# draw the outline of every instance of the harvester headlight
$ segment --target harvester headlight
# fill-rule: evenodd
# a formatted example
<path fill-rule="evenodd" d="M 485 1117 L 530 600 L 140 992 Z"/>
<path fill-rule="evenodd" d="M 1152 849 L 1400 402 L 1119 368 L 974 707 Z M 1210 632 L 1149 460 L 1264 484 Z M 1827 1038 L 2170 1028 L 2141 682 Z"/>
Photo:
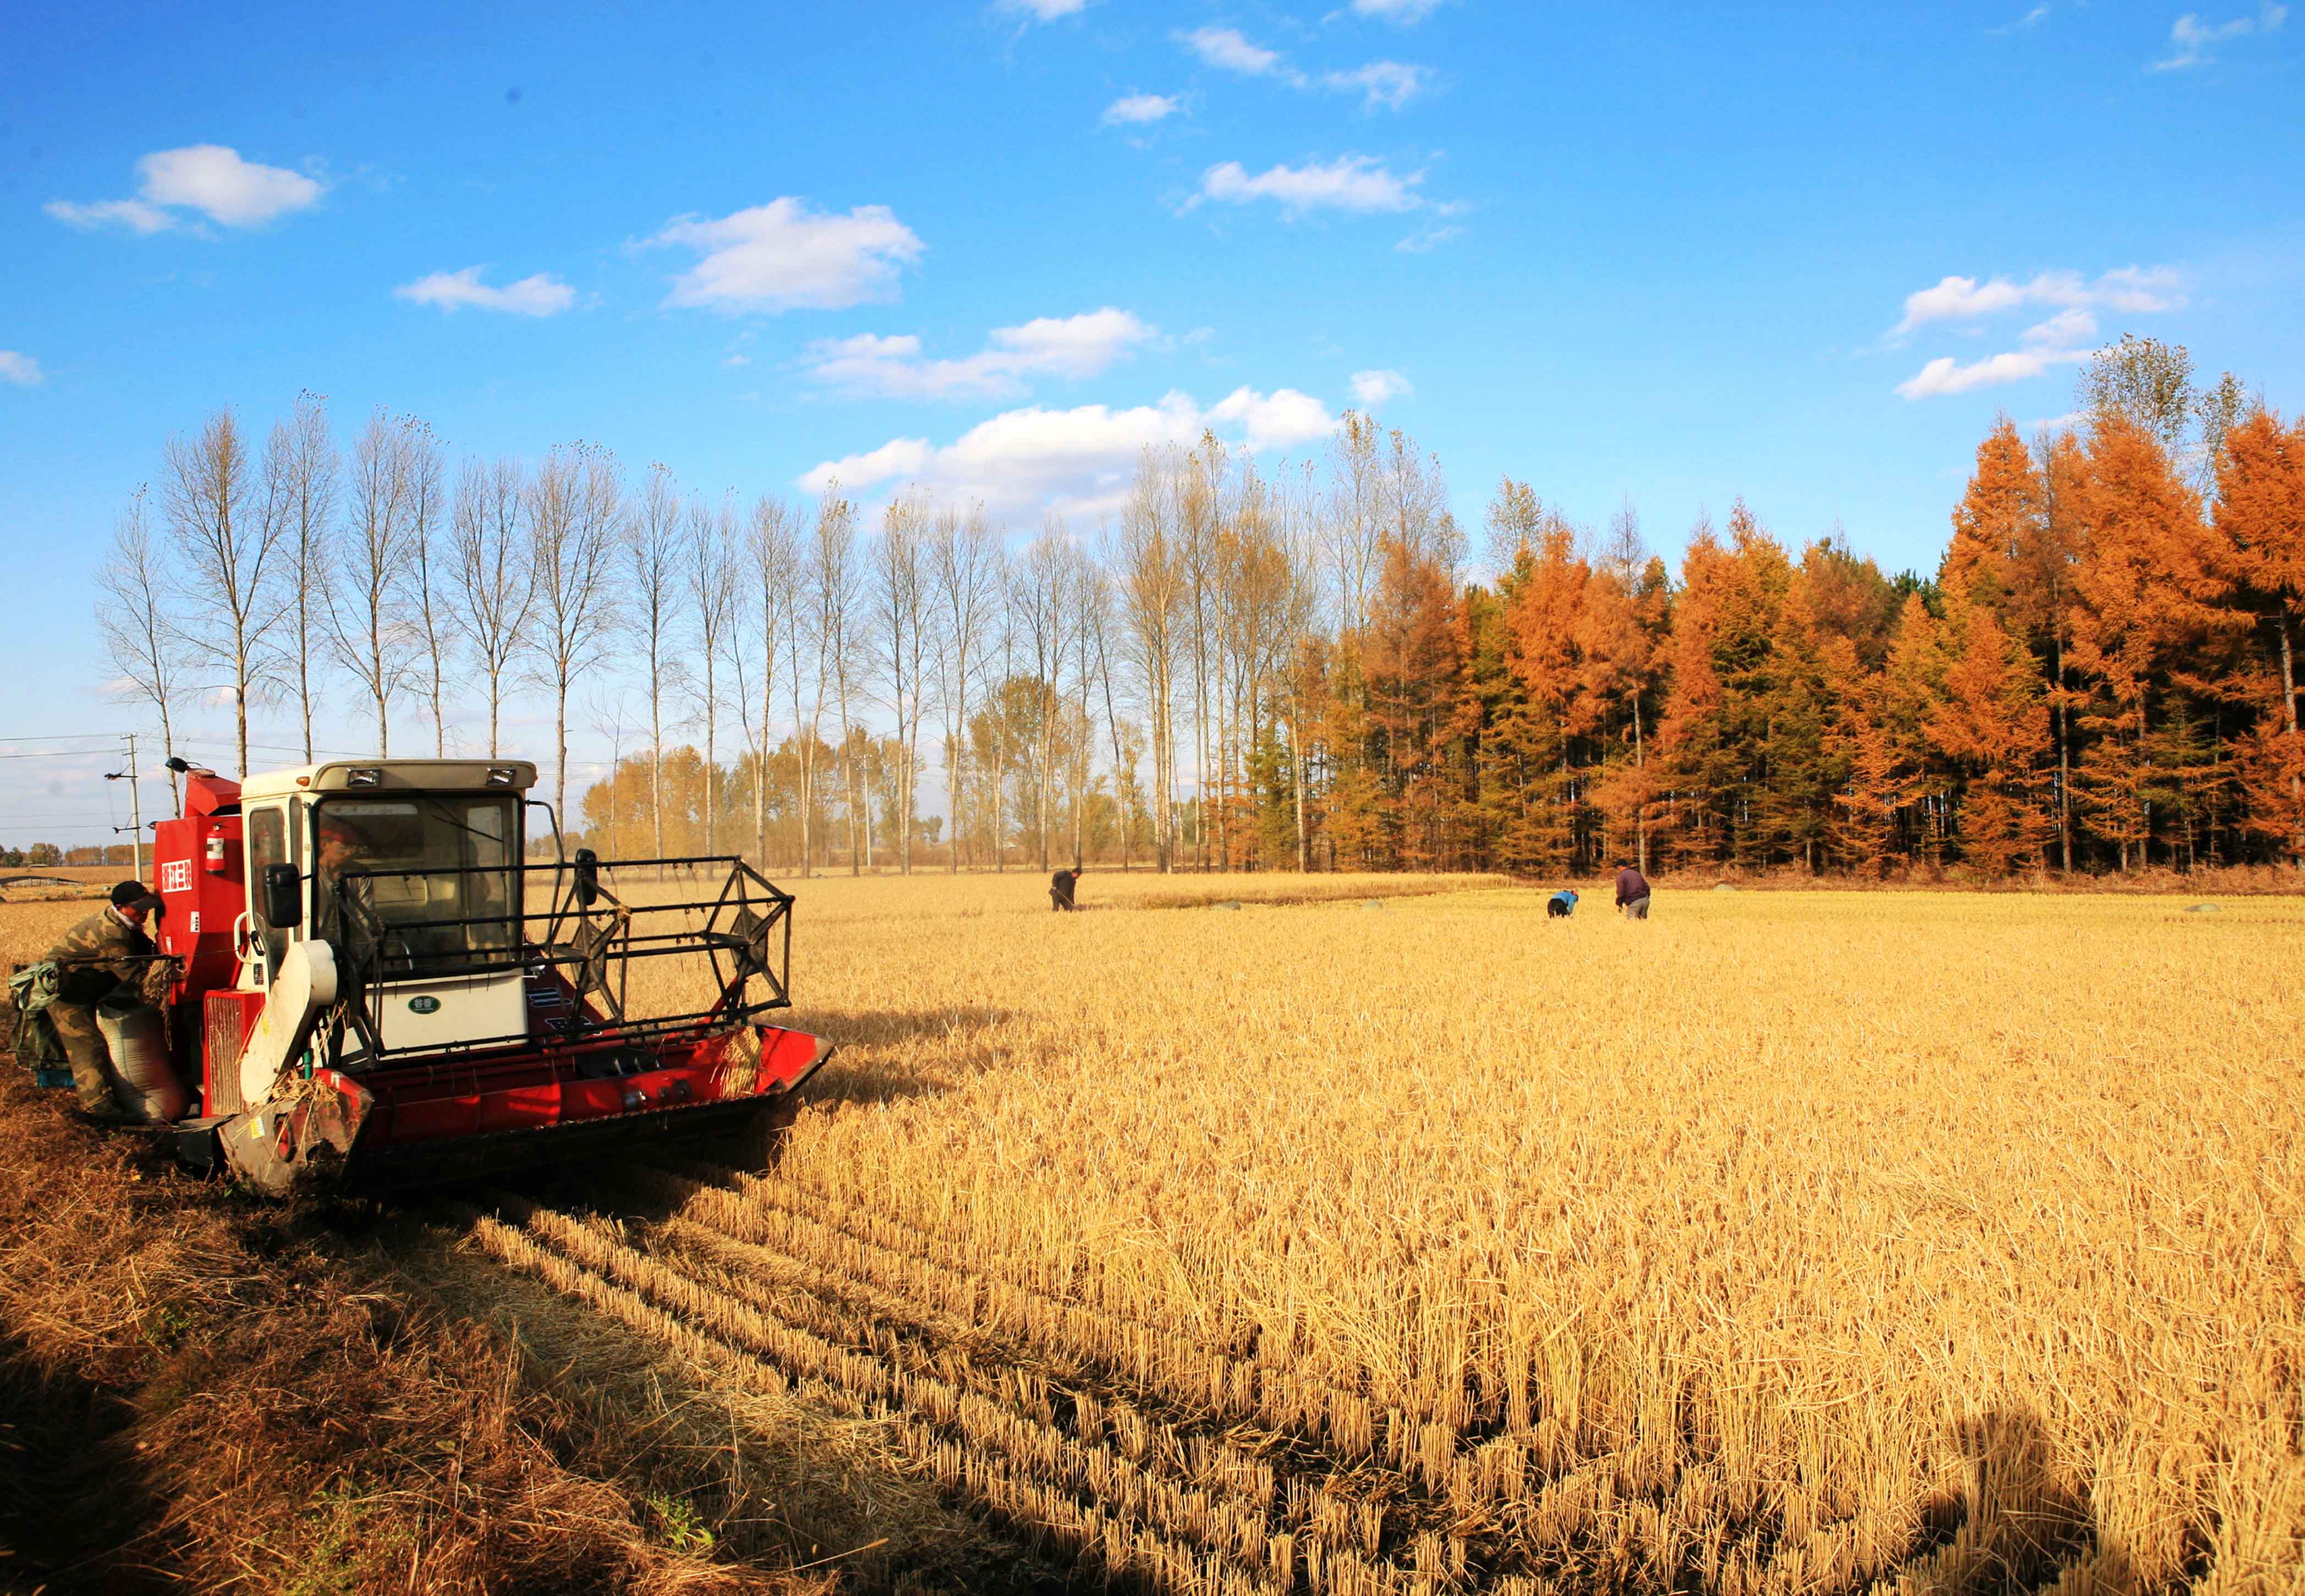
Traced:
<path fill-rule="evenodd" d="M 347 786 L 356 788 L 379 786 L 381 780 L 381 771 L 379 768 L 354 768 L 347 773 Z"/>
<path fill-rule="evenodd" d="M 486 785 L 489 786 L 510 786 L 515 785 L 516 772 L 513 768 L 500 767 L 490 767 L 487 771 Z"/>

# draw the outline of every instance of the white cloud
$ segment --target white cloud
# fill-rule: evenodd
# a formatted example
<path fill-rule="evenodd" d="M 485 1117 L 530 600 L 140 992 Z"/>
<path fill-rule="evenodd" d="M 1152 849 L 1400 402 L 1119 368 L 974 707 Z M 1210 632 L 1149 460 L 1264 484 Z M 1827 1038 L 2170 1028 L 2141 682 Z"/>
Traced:
<path fill-rule="evenodd" d="M 2101 308 L 2126 313 L 2151 313 L 2179 308 L 2183 302 L 2182 276 L 2173 267 L 2121 267 L 2100 275 L 2093 283 L 2071 270 L 2043 272 L 2022 284 L 2000 276 L 1983 283 L 1974 278 L 1950 275 L 1933 286 L 1908 295 L 1902 318 L 1888 335 L 1896 340 L 1933 321 L 1972 321 L 2027 304 Z"/>
<path fill-rule="evenodd" d="M 1358 91 L 1365 95 L 1364 108 L 1399 110 L 1430 86 L 1432 72 L 1424 66 L 1385 60 L 1373 62 L 1350 72 L 1329 72 L 1322 81 L 1331 89 L 1348 92 Z"/>
<path fill-rule="evenodd" d="M 1337 423 L 1320 400 L 1285 387 L 1268 395 L 1243 387 L 1205 411 L 1182 392 L 1170 392 L 1156 403 L 1116 410 L 1101 404 L 1059 411 L 1033 406 L 1006 412 L 974 427 L 950 444 L 939 447 L 922 438 L 897 438 L 872 451 L 821 463 L 799 480 L 808 491 L 821 492 L 836 480 L 846 491 L 916 487 L 950 503 L 982 502 L 994 517 L 1026 521 L 1046 509 L 1084 517 L 1118 513 L 1145 446 L 1192 443 L 1212 428 L 1254 448 L 1289 447 L 1326 436 Z"/>
<path fill-rule="evenodd" d="M 1078 14 L 1085 9 L 1087 0 L 999 0 L 995 9 L 1004 13 L 1022 15 L 1033 21 L 1049 22 L 1068 15 Z"/>
<path fill-rule="evenodd" d="M 648 242 L 692 248 L 702 258 L 676 281 L 668 302 L 728 311 L 837 309 L 897 299 L 900 269 L 916 261 L 925 249 L 921 240 L 884 206 L 859 206 L 845 216 L 812 211 L 800 199 L 786 197 L 717 219 L 677 217 Z"/>
<path fill-rule="evenodd" d="M 1181 110 L 1181 102 L 1177 98 L 1146 93 L 1135 93 L 1117 99 L 1104 110 L 1101 121 L 1104 126 L 1152 123 L 1161 120 Z"/>
<path fill-rule="evenodd" d="M 854 396 L 931 399 L 1002 397 L 1023 392 L 1027 378 L 1042 375 L 1076 378 L 1097 375 L 1140 345 L 1156 337 L 1158 330 L 1129 312 L 1110 307 L 1070 318 L 1044 318 L 993 331 L 984 350 L 964 359 L 924 360 L 917 336 L 864 335 L 812 344 L 802 362 L 818 381 Z"/>
<path fill-rule="evenodd" d="M 1388 368 L 1355 372 L 1350 380 L 1352 391 L 1357 403 L 1365 409 L 1373 409 L 1393 397 L 1413 395 L 1413 386 L 1400 372 Z"/>
<path fill-rule="evenodd" d="M 1442 0 L 1352 0 L 1352 10 L 1358 14 L 1376 17 L 1404 25 L 1411 25 L 1420 21 L 1436 9 Z"/>
<path fill-rule="evenodd" d="M 1291 69 L 1286 68 L 1280 53 L 1255 45 L 1235 29 L 1204 26 L 1188 32 L 1179 32 L 1175 36 L 1206 65 L 1249 76 L 1271 76 L 1297 77 Z"/>
<path fill-rule="evenodd" d="M 1336 429 L 1337 420 L 1330 414 L 1323 402 L 1297 390 L 1283 388 L 1267 396 L 1243 386 L 1207 412 L 1211 421 L 1239 424 L 1244 429 L 1246 446 L 1254 452 L 1289 447 L 1327 436 Z"/>
<path fill-rule="evenodd" d="M 318 180 L 293 171 L 247 161 L 230 147 L 205 144 L 153 152 L 135 163 L 140 181 L 138 198 L 97 202 L 49 201 L 44 208 L 51 217 L 83 230 L 118 225 L 142 234 L 164 231 L 183 224 L 182 210 L 195 211 L 225 226 L 250 228 L 316 203 L 325 190 Z"/>
<path fill-rule="evenodd" d="M 1323 72 L 1316 81 L 1286 61 L 1279 52 L 1258 46 L 1233 28 L 1207 26 L 1173 35 L 1207 65 L 1246 76 L 1274 79 L 1301 90 L 1320 87 L 1333 91 L 1362 94 L 1365 109 L 1399 109 L 1430 88 L 1433 77 L 1431 68 L 1388 60 L 1376 61 L 1349 71 L 1339 70 Z"/>
<path fill-rule="evenodd" d="M 1406 211 L 1419 208 L 1425 201 L 1412 190 L 1424 180 L 1422 172 L 1398 175 L 1372 157 L 1345 155 L 1325 164 L 1311 163 L 1298 168 L 1280 164 L 1253 176 L 1238 162 L 1226 162 L 1205 170 L 1200 191 L 1187 205 L 1187 210 L 1205 199 L 1243 205 L 1261 200 L 1273 200 L 1291 217 L 1322 208 L 1366 214 Z"/>
<path fill-rule="evenodd" d="M 2094 315 L 2086 309 L 2076 306 L 2065 309 L 2046 320 L 2026 330 L 2022 335 L 2024 343 L 2063 348 L 2093 338 L 2097 335 L 2098 324 Z"/>
<path fill-rule="evenodd" d="M 134 233 L 147 234 L 164 231 L 176 225 L 179 218 L 143 200 L 130 199 L 118 200 L 81 203 L 59 200 L 47 201 L 43 208 L 47 216 L 85 232 L 116 224 Z"/>
<path fill-rule="evenodd" d="M 13 350 L 0 350 L 0 380 L 23 386 L 37 386 L 44 380 L 44 374 L 37 360 L 32 357 Z"/>
<path fill-rule="evenodd" d="M 1896 392 L 1909 400 L 1951 395 L 2039 377 L 2054 366 L 2076 363 L 2087 357 L 2086 343 L 2097 335 L 2096 317 L 2086 308 L 2072 305 L 2023 332 L 2020 350 L 1995 354 L 1964 365 L 1950 356 L 1929 361 L 1919 372 L 1899 386 Z"/>
<path fill-rule="evenodd" d="M 576 295 L 573 287 L 546 274 L 537 274 L 498 288 L 487 285 L 479 281 L 484 267 L 473 266 L 453 273 L 437 272 L 393 290 L 395 296 L 418 303 L 436 305 L 448 313 L 464 306 L 536 318 L 550 316 L 573 308 Z"/>
<path fill-rule="evenodd" d="M 2197 13 L 2183 13 L 2172 26 L 2170 55 L 2151 64 L 2154 71 L 2176 70 L 2210 64 L 2216 58 L 2211 52 L 2215 46 L 2256 32 L 2270 33 L 2279 29 L 2285 20 L 2287 6 L 2265 0 L 2257 15 L 2219 23 L 2203 23 Z"/>

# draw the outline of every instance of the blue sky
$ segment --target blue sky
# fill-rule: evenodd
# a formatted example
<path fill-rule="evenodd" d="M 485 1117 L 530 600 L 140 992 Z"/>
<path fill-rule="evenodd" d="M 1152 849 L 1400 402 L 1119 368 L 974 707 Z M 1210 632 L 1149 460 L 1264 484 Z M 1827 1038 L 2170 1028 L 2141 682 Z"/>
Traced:
<path fill-rule="evenodd" d="M 1740 494 L 1789 542 L 1841 525 L 1888 568 L 1934 566 L 1974 443 L 2001 409 L 2029 424 L 2066 413 L 2080 352 L 2129 330 L 2181 342 L 2293 413 L 2305 389 L 2304 21 L 2269 4 L 1951 5 L 1795 15 L 1782 8 L 1539 7 L 1479 0 L 1339 0 L 1322 5 L 1033 0 L 1023 4 L 697 7 L 624 21 L 566 7 L 242 8 L 229 21 L 161 8 L 48 7 L 13 25 L 0 79 L 0 530 L 18 585 L 0 751 L 48 747 L 4 738 L 132 726 L 136 713 L 106 699 L 89 577 L 127 495 L 157 473 L 163 442 L 227 402 L 260 434 L 303 387 L 325 394 L 343 436 L 378 405 L 423 415 L 455 452 L 527 454 L 580 437 L 608 444 L 634 470 L 660 459 L 696 491 L 799 492 L 836 471 L 868 500 L 914 481 L 991 502 L 1021 536 L 1051 506 L 1092 527 L 1143 441 L 1210 426 L 1277 456 L 1305 452 L 1346 405 L 1368 405 L 1440 455 L 1468 525 L 1507 471 L 1581 522 L 1600 523 L 1629 496 L 1664 550 Z M 107 797 L 89 760 L 0 761 L 0 838 L 94 838 Z"/>

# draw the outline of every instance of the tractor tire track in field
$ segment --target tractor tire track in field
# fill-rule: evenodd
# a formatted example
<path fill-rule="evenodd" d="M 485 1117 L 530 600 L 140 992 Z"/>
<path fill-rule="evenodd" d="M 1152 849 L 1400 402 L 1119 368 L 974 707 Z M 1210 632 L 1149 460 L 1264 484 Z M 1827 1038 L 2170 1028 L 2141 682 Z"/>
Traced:
<path fill-rule="evenodd" d="M 1987 1538 L 1939 1522 L 1882 1556 L 1858 1550 L 1869 1527 L 1853 1520 L 1820 1526 L 1792 1546 L 1775 1523 L 1714 1509 L 1711 1533 L 1693 1536 L 1672 1522 L 1697 1480 L 1628 1480 L 1618 1459 L 1553 1454 L 1527 1429 L 1476 1439 L 1416 1413 L 1374 1410 L 1364 1396 L 1063 1295 L 1023 1261 L 966 1252 L 957 1240 L 825 1200 L 778 1177 L 677 1160 L 615 1168 L 578 1201 L 502 1192 L 439 1209 L 488 1252 L 740 1388 L 799 1396 L 833 1413 L 884 1425 L 892 1447 L 952 1498 L 1127 1586 L 1226 1596 L 1412 1596 L 1476 1586 L 1532 1596 L 1559 1582 L 1578 1586 L 1764 1590 L 1787 1574 L 1815 1592 L 1851 1592 L 1988 1554 Z"/>

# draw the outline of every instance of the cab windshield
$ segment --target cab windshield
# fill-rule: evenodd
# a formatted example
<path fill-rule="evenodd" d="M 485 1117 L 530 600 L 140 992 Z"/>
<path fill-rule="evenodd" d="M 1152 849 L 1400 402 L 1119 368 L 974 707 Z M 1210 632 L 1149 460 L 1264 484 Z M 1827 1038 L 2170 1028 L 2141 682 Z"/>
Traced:
<path fill-rule="evenodd" d="M 384 974 L 427 972 L 503 961 L 516 951 L 515 862 L 515 810 L 511 799 L 497 795 L 401 797 L 378 795 L 325 800 L 315 811 L 313 848 L 316 922 L 325 935 L 364 945 L 373 939 Z"/>

